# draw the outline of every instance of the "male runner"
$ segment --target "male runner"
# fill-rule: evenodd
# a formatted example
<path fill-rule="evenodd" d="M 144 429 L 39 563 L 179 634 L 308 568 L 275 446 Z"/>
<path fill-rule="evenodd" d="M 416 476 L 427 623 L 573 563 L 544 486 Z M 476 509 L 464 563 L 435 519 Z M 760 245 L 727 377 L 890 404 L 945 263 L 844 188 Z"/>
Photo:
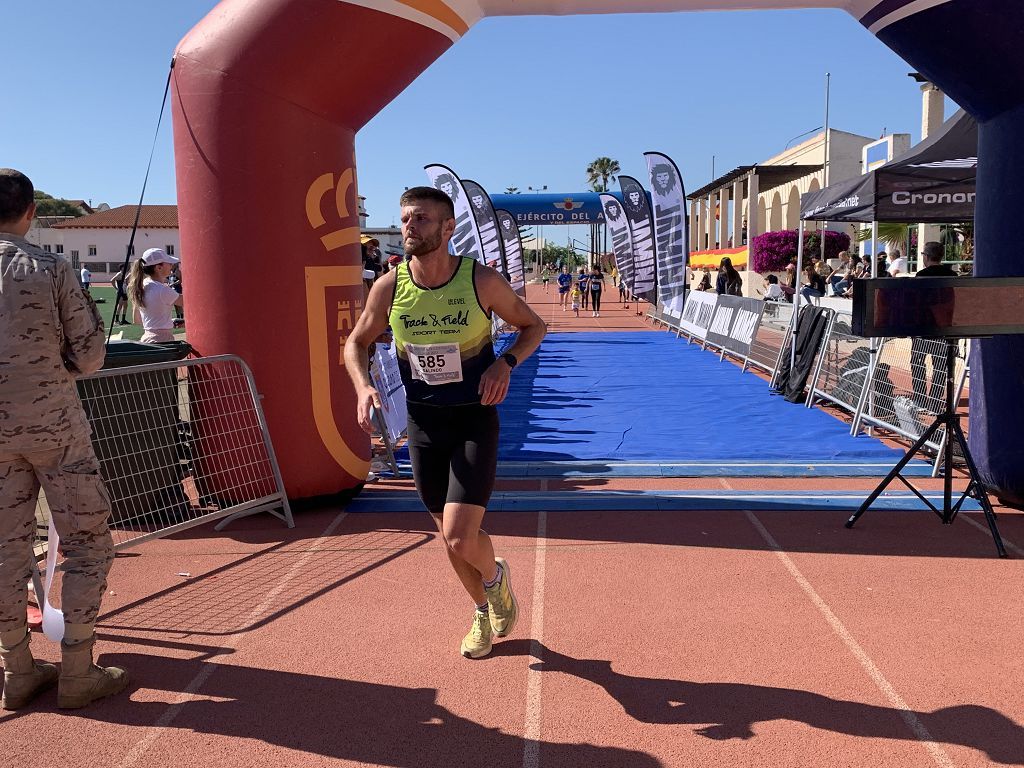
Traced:
<path fill-rule="evenodd" d="M 502 638 L 512 631 L 518 613 L 507 562 L 495 556 L 490 538 L 480 527 L 494 483 L 499 435 L 497 405 L 505 399 L 512 369 L 537 349 L 546 332 L 545 324 L 496 271 L 473 260 L 448 254 L 448 245 L 456 226 L 452 200 L 431 186 L 407 189 L 400 199 L 404 249 L 412 259 L 387 273 L 372 286 L 365 308 L 345 346 L 346 367 L 356 387 L 358 421 L 366 432 L 371 433 L 370 408 L 381 408 L 381 401 L 368 376 L 368 347 L 391 323 L 408 404 L 408 442 L 416 488 L 443 536 L 449 561 L 476 606 L 472 627 L 460 645 L 463 657 L 480 658 L 492 651 L 492 633 Z M 520 331 L 517 342 L 496 361 L 491 340 L 491 316 L 495 312 Z"/>

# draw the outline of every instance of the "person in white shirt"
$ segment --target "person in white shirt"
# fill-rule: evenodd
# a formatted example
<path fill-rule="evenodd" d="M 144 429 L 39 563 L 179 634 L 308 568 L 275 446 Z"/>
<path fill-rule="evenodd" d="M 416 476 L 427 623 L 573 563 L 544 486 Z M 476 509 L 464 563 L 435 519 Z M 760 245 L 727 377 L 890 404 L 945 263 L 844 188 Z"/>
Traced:
<path fill-rule="evenodd" d="M 141 341 L 145 343 L 173 342 L 174 306 L 183 306 L 182 296 L 166 283 L 168 277 L 179 260 L 159 248 L 152 248 L 145 251 L 141 258 L 133 262 L 128 279 L 128 294 L 135 306 L 136 322 L 141 322 L 144 331 Z"/>
<path fill-rule="evenodd" d="M 80 271 L 80 278 L 81 284 L 84 290 L 88 291 L 90 287 L 91 279 L 91 273 L 87 267 L 83 266 Z"/>
<path fill-rule="evenodd" d="M 895 277 L 901 274 L 908 275 L 908 263 L 906 258 L 902 256 L 899 250 L 894 250 L 893 255 L 887 270 L 890 276 Z"/>

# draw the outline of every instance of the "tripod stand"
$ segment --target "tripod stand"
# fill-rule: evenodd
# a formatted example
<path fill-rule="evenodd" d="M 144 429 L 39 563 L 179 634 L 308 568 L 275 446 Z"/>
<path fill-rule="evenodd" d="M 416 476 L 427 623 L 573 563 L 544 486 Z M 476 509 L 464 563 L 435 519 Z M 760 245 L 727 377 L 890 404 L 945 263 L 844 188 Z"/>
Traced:
<path fill-rule="evenodd" d="M 973 498 L 981 505 L 995 544 L 999 557 L 1007 557 L 1006 552 L 997 527 L 995 514 L 968 447 L 966 438 L 960 425 L 960 417 L 956 410 L 954 387 L 956 349 L 957 339 L 946 339 L 946 388 L 945 411 L 938 415 L 856 512 L 848 520 L 844 526 L 850 529 L 878 497 L 895 479 L 899 479 L 947 525 L 952 523 L 967 498 Z M 941 510 L 934 505 L 901 474 L 902 470 L 936 433 L 943 426 L 947 432 L 943 452 L 943 506 Z M 954 444 L 959 447 L 967 466 L 969 483 L 959 499 L 953 504 L 953 452 Z"/>

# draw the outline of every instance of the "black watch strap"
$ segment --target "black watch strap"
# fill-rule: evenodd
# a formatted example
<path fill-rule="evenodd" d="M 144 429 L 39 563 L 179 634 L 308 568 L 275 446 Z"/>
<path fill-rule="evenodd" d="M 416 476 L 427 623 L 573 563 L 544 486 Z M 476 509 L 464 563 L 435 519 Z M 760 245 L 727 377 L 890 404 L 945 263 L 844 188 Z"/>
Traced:
<path fill-rule="evenodd" d="M 510 353 L 506 353 L 501 356 L 504 361 L 513 369 L 518 365 L 518 360 L 515 356 Z"/>

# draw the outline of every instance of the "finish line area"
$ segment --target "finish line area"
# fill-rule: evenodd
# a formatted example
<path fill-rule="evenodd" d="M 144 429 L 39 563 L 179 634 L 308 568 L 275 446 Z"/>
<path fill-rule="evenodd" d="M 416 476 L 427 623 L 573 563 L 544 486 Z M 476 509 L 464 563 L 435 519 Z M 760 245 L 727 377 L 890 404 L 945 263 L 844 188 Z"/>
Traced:
<path fill-rule="evenodd" d="M 530 768 L 818 765 L 825 759 L 848 766 L 968 767 L 1024 764 L 1024 700 L 1019 693 L 1021 619 L 1014 607 L 1024 587 L 1024 515 L 998 509 L 1010 560 L 996 559 L 981 513 L 968 509 L 949 527 L 928 512 L 891 509 L 908 494 L 893 493 L 850 531 L 842 523 L 900 453 L 897 445 L 873 438 L 847 436 L 847 425 L 830 414 L 769 397 L 765 380 L 695 348 L 611 303 L 599 318 L 573 319 L 532 284 L 528 297 L 553 331 L 510 405 L 528 412 L 524 426 L 504 412 L 503 473 L 484 526 L 513 570 L 522 618 L 486 659 L 471 662 L 457 654 L 468 611 L 429 515 L 408 505 L 412 480 L 380 480 L 351 502 L 297 510 L 291 531 L 269 516 L 246 517 L 220 533 L 206 525 L 140 545 L 114 564 L 98 626 L 105 662 L 139 670 L 129 696 L 105 699 L 80 718 L 57 713 L 50 692 L 35 707 L 0 715 L 0 733 L 11 761 L 80 766 L 385 766 L 417 768 L 488 765 Z M 582 352 L 629 337 L 645 355 L 670 362 L 619 376 Z M 759 404 L 742 430 L 714 414 L 755 398 Z M 697 458 L 669 435 L 669 409 L 694 433 Z M 736 467 L 804 464 L 815 470 L 751 476 Z M 829 473 L 828 462 L 880 466 L 871 474 Z M 637 396 L 648 391 L 650 402 L 630 402 L 633 417 L 615 413 L 612 403 Z M 643 424 L 649 439 L 621 439 L 629 418 Z M 714 472 L 716 433 L 729 453 Z M 941 488 L 939 480 L 915 478 L 930 497 Z M 41 659 L 57 655 L 51 643 L 35 643 Z M 688 374 L 705 393 L 685 392 Z"/>
<path fill-rule="evenodd" d="M 870 436 L 850 437 L 848 425 L 819 409 L 805 409 L 768 393 L 767 383 L 695 345 L 688 345 L 661 331 L 593 333 L 552 333 L 516 375 L 501 410 L 502 431 L 498 477 L 807 477 L 884 475 L 899 458 L 902 452 Z M 915 461 L 909 469 L 911 475 L 928 476 L 932 469 L 925 461 Z M 406 451 L 396 454 L 404 471 L 409 471 Z"/>

